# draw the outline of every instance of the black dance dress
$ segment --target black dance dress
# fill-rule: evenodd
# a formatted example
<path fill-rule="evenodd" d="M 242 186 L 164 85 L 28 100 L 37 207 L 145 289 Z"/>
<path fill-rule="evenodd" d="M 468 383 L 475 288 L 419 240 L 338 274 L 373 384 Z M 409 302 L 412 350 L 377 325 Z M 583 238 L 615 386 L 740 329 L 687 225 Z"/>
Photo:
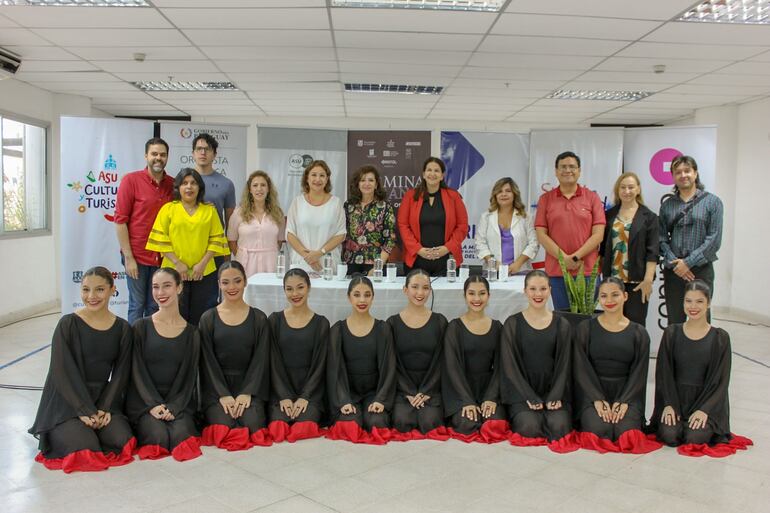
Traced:
<path fill-rule="evenodd" d="M 471 333 L 460 318 L 451 321 L 448 325 L 445 336 L 442 375 L 442 393 L 445 417 L 450 417 L 450 424 L 453 430 L 460 435 L 458 438 L 463 439 L 463 435 L 472 435 L 479 431 L 481 427 L 492 421 L 487 427 L 493 429 L 484 435 L 482 441 L 494 442 L 489 436 L 494 434 L 502 436 L 502 431 L 507 431 L 505 408 L 500 404 L 499 361 L 500 336 L 503 327 L 499 321 L 493 319 L 489 331 L 481 336 Z M 495 413 L 487 419 L 481 417 L 475 422 L 461 415 L 463 407 L 471 405 L 479 406 L 486 401 L 491 401 L 497 404 Z"/>
<path fill-rule="evenodd" d="M 145 317 L 134 322 L 134 343 L 132 376 L 126 403 L 128 417 L 134 427 L 139 447 L 137 452 L 141 459 L 155 459 L 171 455 L 180 462 L 201 455 L 200 443 L 194 421 L 196 406 L 194 394 L 197 379 L 200 349 L 200 337 L 198 329 L 189 323 L 180 334 L 172 338 L 163 337 L 157 331 L 151 317 Z M 148 411 L 163 403 L 175 418 L 171 421 L 157 420 Z"/>
<path fill-rule="evenodd" d="M 668 445 L 675 446 L 682 444 L 712 444 L 728 442 L 732 438 L 729 422 L 729 402 L 728 391 L 731 363 L 731 348 L 729 335 L 723 329 L 712 327 L 704 338 L 692 341 L 684 332 L 683 324 L 672 324 L 664 332 L 656 360 L 656 380 L 655 405 L 650 424 L 652 431 L 657 433 L 659 439 Z M 688 428 L 688 419 L 697 410 L 705 412 L 708 416 L 706 427 L 696 430 Z M 672 406 L 679 421 L 673 426 L 667 426 L 660 421 L 664 406 Z"/>
<path fill-rule="evenodd" d="M 132 341 L 133 337 L 130 325 L 119 317 L 108 330 L 98 330 L 91 327 L 75 313 L 63 316 L 58 323 L 52 338 L 50 365 L 34 424 L 28 431 L 39 439 L 40 454 L 35 459 L 50 469 L 60 469 L 65 472 L 103 470 L 110 466 L 123 465 L 133 460 L 132 451 L 136 442 L 123 411 L 126 389 L 130 374 Z M 78 417 L 95 415 L 98 409 L 111 414 L 110 424 L 96 431 L 82 423 Z"/>
<path fill-rule="evenodd" d="M 271 369 L 272 389 L 269 408 L 270 432 L 275 441 L 287 440 L 291 442 L 302 439 L 319 437 L 324 433 L 321 429 L 326 412 L 325 395 L 326 368 L 330 326 L 328 320 L 323 316 L 315 314 L 307 324 L 300 328 L 293 328 L 288 325 L 284 312 L 280 311 L 271 314 L 268 320 L 272 332 Z M 279 402 L 287 399 L 294 401 L 301 398 L 309 401 L 306 410 L 293 420 L 280 409 Z"/>
<path fill-rule="evenodd" d="M 443 408 L 441 394 L 441 367 L 444 335 L 447 325 L 447 320 L 442 314 L 432 312 L 427 322 L 421 327 L 414 329 L 406 325 L 399 314 L 391 316 L 387 321 L 393 333 L 397 367 L 397 390 L 393 408 L 393 427 L 401 433 L 410 433 L 414 428 L 425 434 L 443 426 Z M 430 396 L 421 409 L 414 408 L 405 397 L 413 396 L 419 393 Z"/>
<path fill-rule="evenodd" d="M 351 421 L 369 432 L 388 428 L 395 395 L 396 371 L 396 363 L 391 330 L 386 322 L 376 319 L 372 330 L 363 337 L 352 335 L 344 319 L 339 321 L 331 328 L 327 370 L 328 380 L 327 390 L 330 404 L 330 416 L 335 423 L 330 433 L 331 438 L 355 439 L 357 435 L 350 436 L 342 432 L 350 428 Z M 385 409 L 382 413 L 369 413 L 368 408 L 374 401 L 384 405 Z M 351 404 L 357 409 L 354 414 L 342 414 L 339 409 L 346 404 Z"/>
<path fill-rule="evenodd" d="M 202 444 L 215 446 L 229 450 L 243 450 L 255 445 L 271 445 L 266 426 L 265 404 L 269 396 L 269 370 L 270 332 L 265 313 L 255 308 L 250 308 L 245 320 L 239 325 L 231 326 L 222 321 L 216 306 L 205 312 L 200 319 L 199 327 L 201 339 L 201 408 L 207 425 L 202 432 Z M 218 399 L 228 396 L 236 397 L 240 395 L 251 395 L 251 404 L 237 420 L 226 413 Z"/>
<path fill-rule="evenodd" d="M 649 335 L 643 326 L 633 322 L 620 332 L 611 332 L 603 328 L 596 317 L 580 323 L 576 329 L 573 365 L 575 392 L 575 408 L 574 417 L 580 428 L 583 447 L 602 451 L 644 453 L 660 448 L 660 444 L 648 441 L 641 431 L 645 423 L 644 415 L 649 358 Z M 615 424 L 604 422 L 595 410 L 594 403 L 598 400 L 606 401 L 611 408 L 614 403 L 625 403 L 629 406 L 624 418 Z"/>
<path fill-rule="evenodd" d="M 446 215 L 445 208 L 442 201 L 440 190 L 435 193 L 429 195 L 433 200 L 433 204 L 426 198 L 422 206 L 419 219 L 420 225 L 420 243 L 423 247 L 430 248 L 445 245 Z M 426 271 L 432 276 L 446 276 L 446 262 L 449 260 L 450 253 L 440 258 L 433 260 L 429 260 L 417 255 L 412 268 L 420 268 Z"/>
<path fill-rule="evenodd" d="M 554 313 L 551 323 L 545 329 L 535 329 L 527 321 L 521 312 L 507 319 L 503 327 L 500 352 L 501 378 L 501 402 L 507 406 L 512 431 L 526 438 L 546 438 L 551 441 L 560 439 L 571 431 L 571 376 L 572 340 L 570 323 Z M 546 403 L 560 400 L 563 406 L 557 410 L 547 410 Z M 531 410 L 526 402 L 543 404 L 542 410 Z"/>

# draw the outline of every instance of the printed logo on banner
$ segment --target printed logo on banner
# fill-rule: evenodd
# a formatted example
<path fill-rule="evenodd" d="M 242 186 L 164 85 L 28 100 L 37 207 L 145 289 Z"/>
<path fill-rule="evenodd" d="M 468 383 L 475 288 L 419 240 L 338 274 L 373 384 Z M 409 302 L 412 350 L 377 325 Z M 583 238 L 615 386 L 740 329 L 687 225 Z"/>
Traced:
<path fill-rule="evenodd" d="M 675 158 L 683 155 L 682 151 L 672 148 L 663 148 L 655 153 L 650 160 L 649 166 L 650 174 L 655 181 L 663 185 L 674 185 L 674 180 L 670 168 L 670 164 Z"/>
<path fill-rule="evenodd" d="M 303 174 L 304 170 L 314 159 L 312 155 L 306 154 L 293 154 L 289 156 L 289 176 L 299 176 Z"/>
<path fill-rule="evenodd" d="M 193 133 L 191 129 L 186 127 L 184 127 L 180 129 L 180 136 L 185 139 L 188 139 L 192 137 L 192 133 Z"/>
<path fill-rule="evenodd" d="M 109 154 L 103 165 L 103 169 L 95 173 L 91 170 L 85 175 L 82 183 L 78 180 L 66 183 L 66 187 L 78 195 L 78 201 L 77 211 L 82 214 L 91 209 L 101 210 L 104 219 L 110 223 L 114 222 L 113 212 L 115 207 L 119 178 L 117 170 L 117 163 L 113 158 L 112 154 Z"/>

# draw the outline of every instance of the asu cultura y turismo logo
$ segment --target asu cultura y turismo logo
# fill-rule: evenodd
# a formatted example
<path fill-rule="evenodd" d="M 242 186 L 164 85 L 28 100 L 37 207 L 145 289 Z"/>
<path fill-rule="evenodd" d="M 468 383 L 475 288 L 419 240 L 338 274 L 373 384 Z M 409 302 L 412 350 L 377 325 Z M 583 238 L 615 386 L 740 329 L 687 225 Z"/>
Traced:
<path fill-rule="evenodd" d="M 101 210 L 104 218 L 110 222 L 114 221 L 113 213 L 115 208 L 119 177 L 117 170 L 117 163 L 110 154 L 104 163 L 103 170 L 96 172 L 91 170 L 85 175 L 84 179 L 65 184 L 68 188 L 78 194 L 78 212 L 82 214 L 91 209 Z"/>

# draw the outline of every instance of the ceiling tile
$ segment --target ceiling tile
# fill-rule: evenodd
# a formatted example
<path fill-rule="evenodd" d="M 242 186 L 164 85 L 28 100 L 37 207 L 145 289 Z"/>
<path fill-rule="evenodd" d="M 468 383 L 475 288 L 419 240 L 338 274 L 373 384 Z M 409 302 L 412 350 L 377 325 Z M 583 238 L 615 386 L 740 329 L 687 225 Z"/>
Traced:
<path fill-rule="evenodd" d="M 610 22 L 606 19 L 586 17 L 516 14 L 502 14 L 492 30 L 493 34 L 528 35 L 534 36 L 548 34 L 556 34 L 565 37 L 623 40 L 628 41 L 635 40 L 657 27 L 660 23 L 648 21 L 615 19 Z"/>
<path fill-rule="evenodd" d="M 216 0 L 216 8 L 246 7 L 259 8 L 282 7 L 323 7 L 326 5 L 325 0 Z M 169 7 L 193 8 L 200 7 L 210 7 L 212 4 L 212 0 L 153 0 L 153 4 L 158 8 Z"/>
<path fill-rule="evenodd" d="M 18 72 L 57 72 L 64 71 L 69 72 L 92 71 L 97 71 L 100 69 L 86 61 L 80 60 L 23 60 Z"/>
<path fill-rule="evenodd" d="M 126 46 L 118 47 L 94 45 L 92 46 L 70 46 L 66 47 L 67 50 L 87 60 L 115 61 L 124 60 L 134 60 L 134 53 L 144 53 L 147 61 L 162 60 L 197 60 L 207 58 L 200 51 L 188 43 L 188 46 L 172 46 L 168 47 L 160 46 Z"/>
<path fill-rule="evenodd" d="M 699 84 L 697 81 L 689 84 L 678 85 L 666 91 L 671 93 L 692 94 L 706 94 L 723 95 L 734 99 L 770 93 L 770 85 L 749 86 L 747 85 L 713 85 Z"/>
<path fill-rule="evenodd" d="M 4 28 L 0 33 L 0 45 L 5 46 L 11 46 L 16 45 L 23 46 L 27 45 L 32 46 L 50 46 L 52 43 L 27 29 L 19 28 Z"/>
<path fill-rule="evenodd" d="M 750 61 L 765 62 L 770 62 L 770 50 L 768 50 L 749 59 Z"/>
<path fill-rule="evenodd" d="M 476 78 L 497 79 L 501 80 L 503 84 L 507 80 L 550 80 L 554 79 L 569 80 L 581 74 L 579 71 L 560 70 L 548 69 L 524 69 L 488 67 L 473 67 L 469 66 L 464 68 L 460 75 L 461 78 Z"/>
<path fill-rule="evenodd" d="M 672 22 L 666 24 L 644 37 L 644 41 L 675 43 L 700 44 L 712 44 L 717 41 L 724 45 L 759 45 L 770 46 L 770 31 L 766 25 L 752 25 L 717 23 Z"/>
<path fill-rule="evenodd" d="M 337 71 L 337 63 L 334 61 L 293 61 L 271 60 L 252 61 L 240 60 L 217 60 L 216 64 L 218 68 L 227 73 L 235 72 L 238 73 L 260 73 L 283 72 L 292 72 L 313 73 L 324 72 L 333 73 Z"/>
<path fill-rule="evenodd" d="M 407 77 L 418 74 L 428 74 L 429 76 L 444 77 L 453 77 L 457 75 L 462 67 L 458 66 L 449 66 L 406 64 L 386 63 L 372 62 L 368 63 L 362 62 L 340 62 L 340 72 L 345 73 L 356 73 L 378 75 L 403 75 Z M 432 82 L 424 85 L 434 85 Z M 406 81 L 413 83 L 412 79 Z M 403 82 L 404 77 L 400 78 Z"/>
<path fill-rule="evenodd" d="M 604 90 L 609 89 L 613 90 L 636 91 L 642 91 L 655 92 L 667 89 L 675 85 L 670 83 L 660 84 L 645 82 L 641 82 L 625 81 L 615 82 L 603 80 L 601 81 L 584 80 L 583 77 L 579 77 L 578 79 L 561 85 L 558 89 L 571 90 Z"/>
<path fill-rule="evenodd" d="M 652 71 L 653 66 L 661 64 L 666 66 L 666 73 L 670 72 L 681 73 L 705 73 L 713 71 L 728 65 L 733 61 L 726 60 L 705 60 L 683 59 L 675 59 L 664 57 L 653 58 L 633 57 L 610 57 L 595 67 L 595 71 L 626 71 L 639 72 Z"/>
<path fill-rule="evenodd" d="M 340 92 L 342 87 L 338 80 L 329 82 L 260 82 L 254 83 L 250 88 L 243 88 L 250 92 L 258 93 L 269 92 L 278 92 L 290 94 L 295 93 L 299 93 L 309 91 L 326 92 L 335 91 Z"/>
<path fill-rule="evenodd" d="M 117 82 L 119 79 L 107 73 L 99 72 L 27 72 L 21 71 L 14 77 L 24 81 L 55 82 Z"/>
<path fill-rule="evenodd" d="M 358 73 L 340 73 L 339 80 L 343 83 L 368 83 L 391 84 L 403 84 L 407 83 L 417 85 L 429 85 L 446 87 L 453 79 L 450 77 L 444 77 L 432 75 L 425 75 L 415 74 L 406 76 L 399 74 L 390 74 L 380 73 L 376 74 Z"/>
<path fill-rule="evenodd" d="M 170 61 L 147 60 L 143 62 L 120 60 L 118 61 L 92 61 L 94 65 L 98 66 L 105 71 L 119 73 L 140 73 L 163 72 L 170 74 L 176 72 L 191 72 L 195 71 L 206 72 L 216 72 L 218 71 L 214 65 L 210 60 L 186 61 Z"/>
<path fill-rule="evenodd" d="M 19 25 L 12 21 L 1 14 L 0 15 L 0 28 L 4 28 L 19 27 L 17 26 Z M 4 12 L 5 10 L 4 8 L 0 8 Z"/>
<path fill-rule="evenodd" d="M 577 80 L 583 81 L 604 82 L 612 83 L 615 82 L 630 82 L 660 84 L 674 84 L 688 81 L 697 77 L 698 73 L 680 73 L 668 72 L 661 74 L 656 74 L 651 70 L 646 72 L 594 71 L 589 71 L 581 75 Z"/>
<path fill-rule="evenodd" d="M 220 98 L 231 99 L 245 99 L 246 97 L 244 93 L 239 91 L 225 91 L 227 92 L 213 91 L 185 92 L 172 92 L 151 92 L 152 96 L 158 99 L 172 103 L 175 100 L 185 100 L 187 99 L 202 100 L 208 99 L 214 101 Z"/>
<path fill-rule="evenodd" d="M 341 31 L 336 28 L 334 32 L 337 48 L 351 47 L 356 48 L 395 49 L 404 49 L 409 50 L 417 48 L 421 50 L 459 51 L 473 51 L 482 39 L 482 35 L 454 34 L 432 33 L 392 32 Z"/>
<path fill-rule="evenodd" d="M 22 57 L 22 61 L 39 60 L 80 60 L 79 57 L 59 47 L 53 46 L 14 46 L 6 45 L 5 49 Z"/>
<path fill-rule="evenodd" d="M 552 14 L 580 16 L 589 16 L 651 20 L 669 20 L 693 5 L 693 0 L 647 0 L 643 2 L 636 0 L 614 0 L 610 2 L 602 0 L 583 0 L 579 2 L 572 0 L 549 0 L 545 2 L 541 0 L 514 0 L 509 5 L 505 12 Z"/>
<path fill-rule="evenodd" d="M 617 56 L 628 57 L 639 57 L 683 59 L 722 60 L 741 60 L 756 55 L 766 49 L 756 46 L 738 46 L 707 44 L 681 44 L 669 43 L 637 42 L 619 52 Z"/>
<path fill-rule="evenodd" d="M 334 49 L 330 47 L 279 47 L 237 46 L 207 46 L 201 48 L 201 51 L 210 58 L 215 60 L 219 59 L 230 60 L 246 60 L 258 62 L 265 60 L 320 60 L 332 61 L 336 60 Z"/>
<path fill-rule="evenodd" d="M 254 46 L 277 47 L 285 46 L 292 47 L 333 47 L 330 31 L 310 30 L 251 30 L 243 29 L 235 30 L 187 29 L 182 32 L 199 46 Z"/>
<path fill-rule="evenodd" d="M 502 52 L 530 54 L 576 55 L 597 56 L 610 56 L 627 45 L 628 41 L 619 41 L 592 39 L 585 39 L 562 37 L 538 36 L 521 36 L 489 35 L 479 47 L 479 51 L 490 52 Z"/>
<path fill-rule="evenodd" d="M 123 29 L 101 28 L 87 28 L 75 30 L 56 28 L 47 28 L 34 31 L 41 36 L 60 46 L 90 46 L 104 42 L 110 46 L 136 46 L 138 42 L 150 46 L 156 45 L 161 46 L 188 46 L 189 42 L 175 29 Z"/>
<path fill-rule="evenodd" d="M 342 61 L 361 62 L 379 62 L 413 64 L 452 65 L 463 65 L 471 57 L 471 52 L 455 51 L 398 50 L 396 49 L 371 49 L 339 48 L 337 51 L 338 58 Z"/>
<path fill-rule="evenodd" d="M 440 32 L 452 34 L 485 34 L 494 21 L 497 15 L 493 13 L 469 12 L 454 12 L 438 10 L 370 9 L 332 8 L 331 14 L 334 30 L 383 31 L 391 31 L 395 29 L 400 32 Z"/>
<path fill-rule="evenodd" d="M 198 73 L 186 72 L 179 72 L 158 71 L 154 72 L 113 72 L 116 77 L 129 82 L 140 81 L 168 81 L 170 76 L 174 81 L 230 81 L 229 77 L 225 73 L 211 72 L 202 72 Z"/>
<path fill-rule="evenodd" d="M 742 62 L 736 63 L 719 70 L 718 73 L 723 74 L 732 74 L 761 75 L 770 75 L 770 64 L 762 62 L 746 61 Z"/>
<path fill-rule="evenodd" d="M 57 27 L 72 28 L 85 28 L 100 27 L 123 28 L 173 28 L 170 23 L 154 9 L 115 9 L 100 7 L 59 8 L 49 8 L 37 6 L 16 6 L 3 9 L 2 13 L 22 26 L 36 28 L 53 28 Z"/>
<path fill-rule="evenodd" d="M 181 9 L 167 8 L 160 11 L 177 27 L 183 29 L 194 29 L 198 28 L 213 29 L 320 29 L 329 29 L 327 10 L 323 8 L 287 9 L 275 8 L 244 9 L 234 8 L 229 9 L 213 8 L 199 9 L 185 8 Z"/>
<path fill-rule="evenodd" d="M 480 53 L 478 52 L 474 54 L 469 63 L 470 66 L 493 67 L 510 67 L 536 69 L 541 68 L 552 69 L 575 70 L 583 70 L 590 69 L 597 64 L 602 61 L 603 57 L 572 56 L 544 55 L 534 55 L 499 53 Z"/>
<path fill-rule="evenodd" d="M 337 73 L 315 73 L 293 72 L 271 72 L 267 73 L 227 73 L 231 80 L 237 83 L 239 87 L 245 90 L 250 90 L 256 84 L 263 82 L 322 82 L 326 81 L 335 82 L 339 82 Z"/>

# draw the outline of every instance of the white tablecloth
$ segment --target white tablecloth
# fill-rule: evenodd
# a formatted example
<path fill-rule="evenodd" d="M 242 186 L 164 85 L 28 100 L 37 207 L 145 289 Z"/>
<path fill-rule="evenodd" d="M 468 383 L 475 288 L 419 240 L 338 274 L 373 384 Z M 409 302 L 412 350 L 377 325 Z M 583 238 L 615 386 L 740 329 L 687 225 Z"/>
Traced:
<path fill-rule="evenodd" d="M 350 279 L 327 281 L 320 278 L 311 280 L 311 290 L 309 300 L 309 305 L 313 311 L 326 317 L 332 323 L 345 318 L 351 313 L 351 307 L 347 297 L 347 289 Z M 524 309 L 527 305 L 527 299 L 524 293 L 524 276 L 512 276 L 505 282 L 491 282 L 490 301 L 486 311 L 489 316 L 502 322 L 509 316 Z M 249 278 L 244 298 L 247 303 L 258 308 L 267 314 L 284 309 L 287 305 L 281 280 L 271 273 L 260 273 Z M 450 320 L 460 316 L 467 310 L 462 291 L 462 282 L 449 283 L 445 278 L 435 278 L 433 284 L 433 299 L 432 310 L 443 314 Z M 386 319 L 402 310 L 408 301 L 403 293 L 404 277 L 398 277 L 396 283 L 381 282 L 375 284 L 375 297 L 371 312 L 373 316 L 379 319 Z"/>

